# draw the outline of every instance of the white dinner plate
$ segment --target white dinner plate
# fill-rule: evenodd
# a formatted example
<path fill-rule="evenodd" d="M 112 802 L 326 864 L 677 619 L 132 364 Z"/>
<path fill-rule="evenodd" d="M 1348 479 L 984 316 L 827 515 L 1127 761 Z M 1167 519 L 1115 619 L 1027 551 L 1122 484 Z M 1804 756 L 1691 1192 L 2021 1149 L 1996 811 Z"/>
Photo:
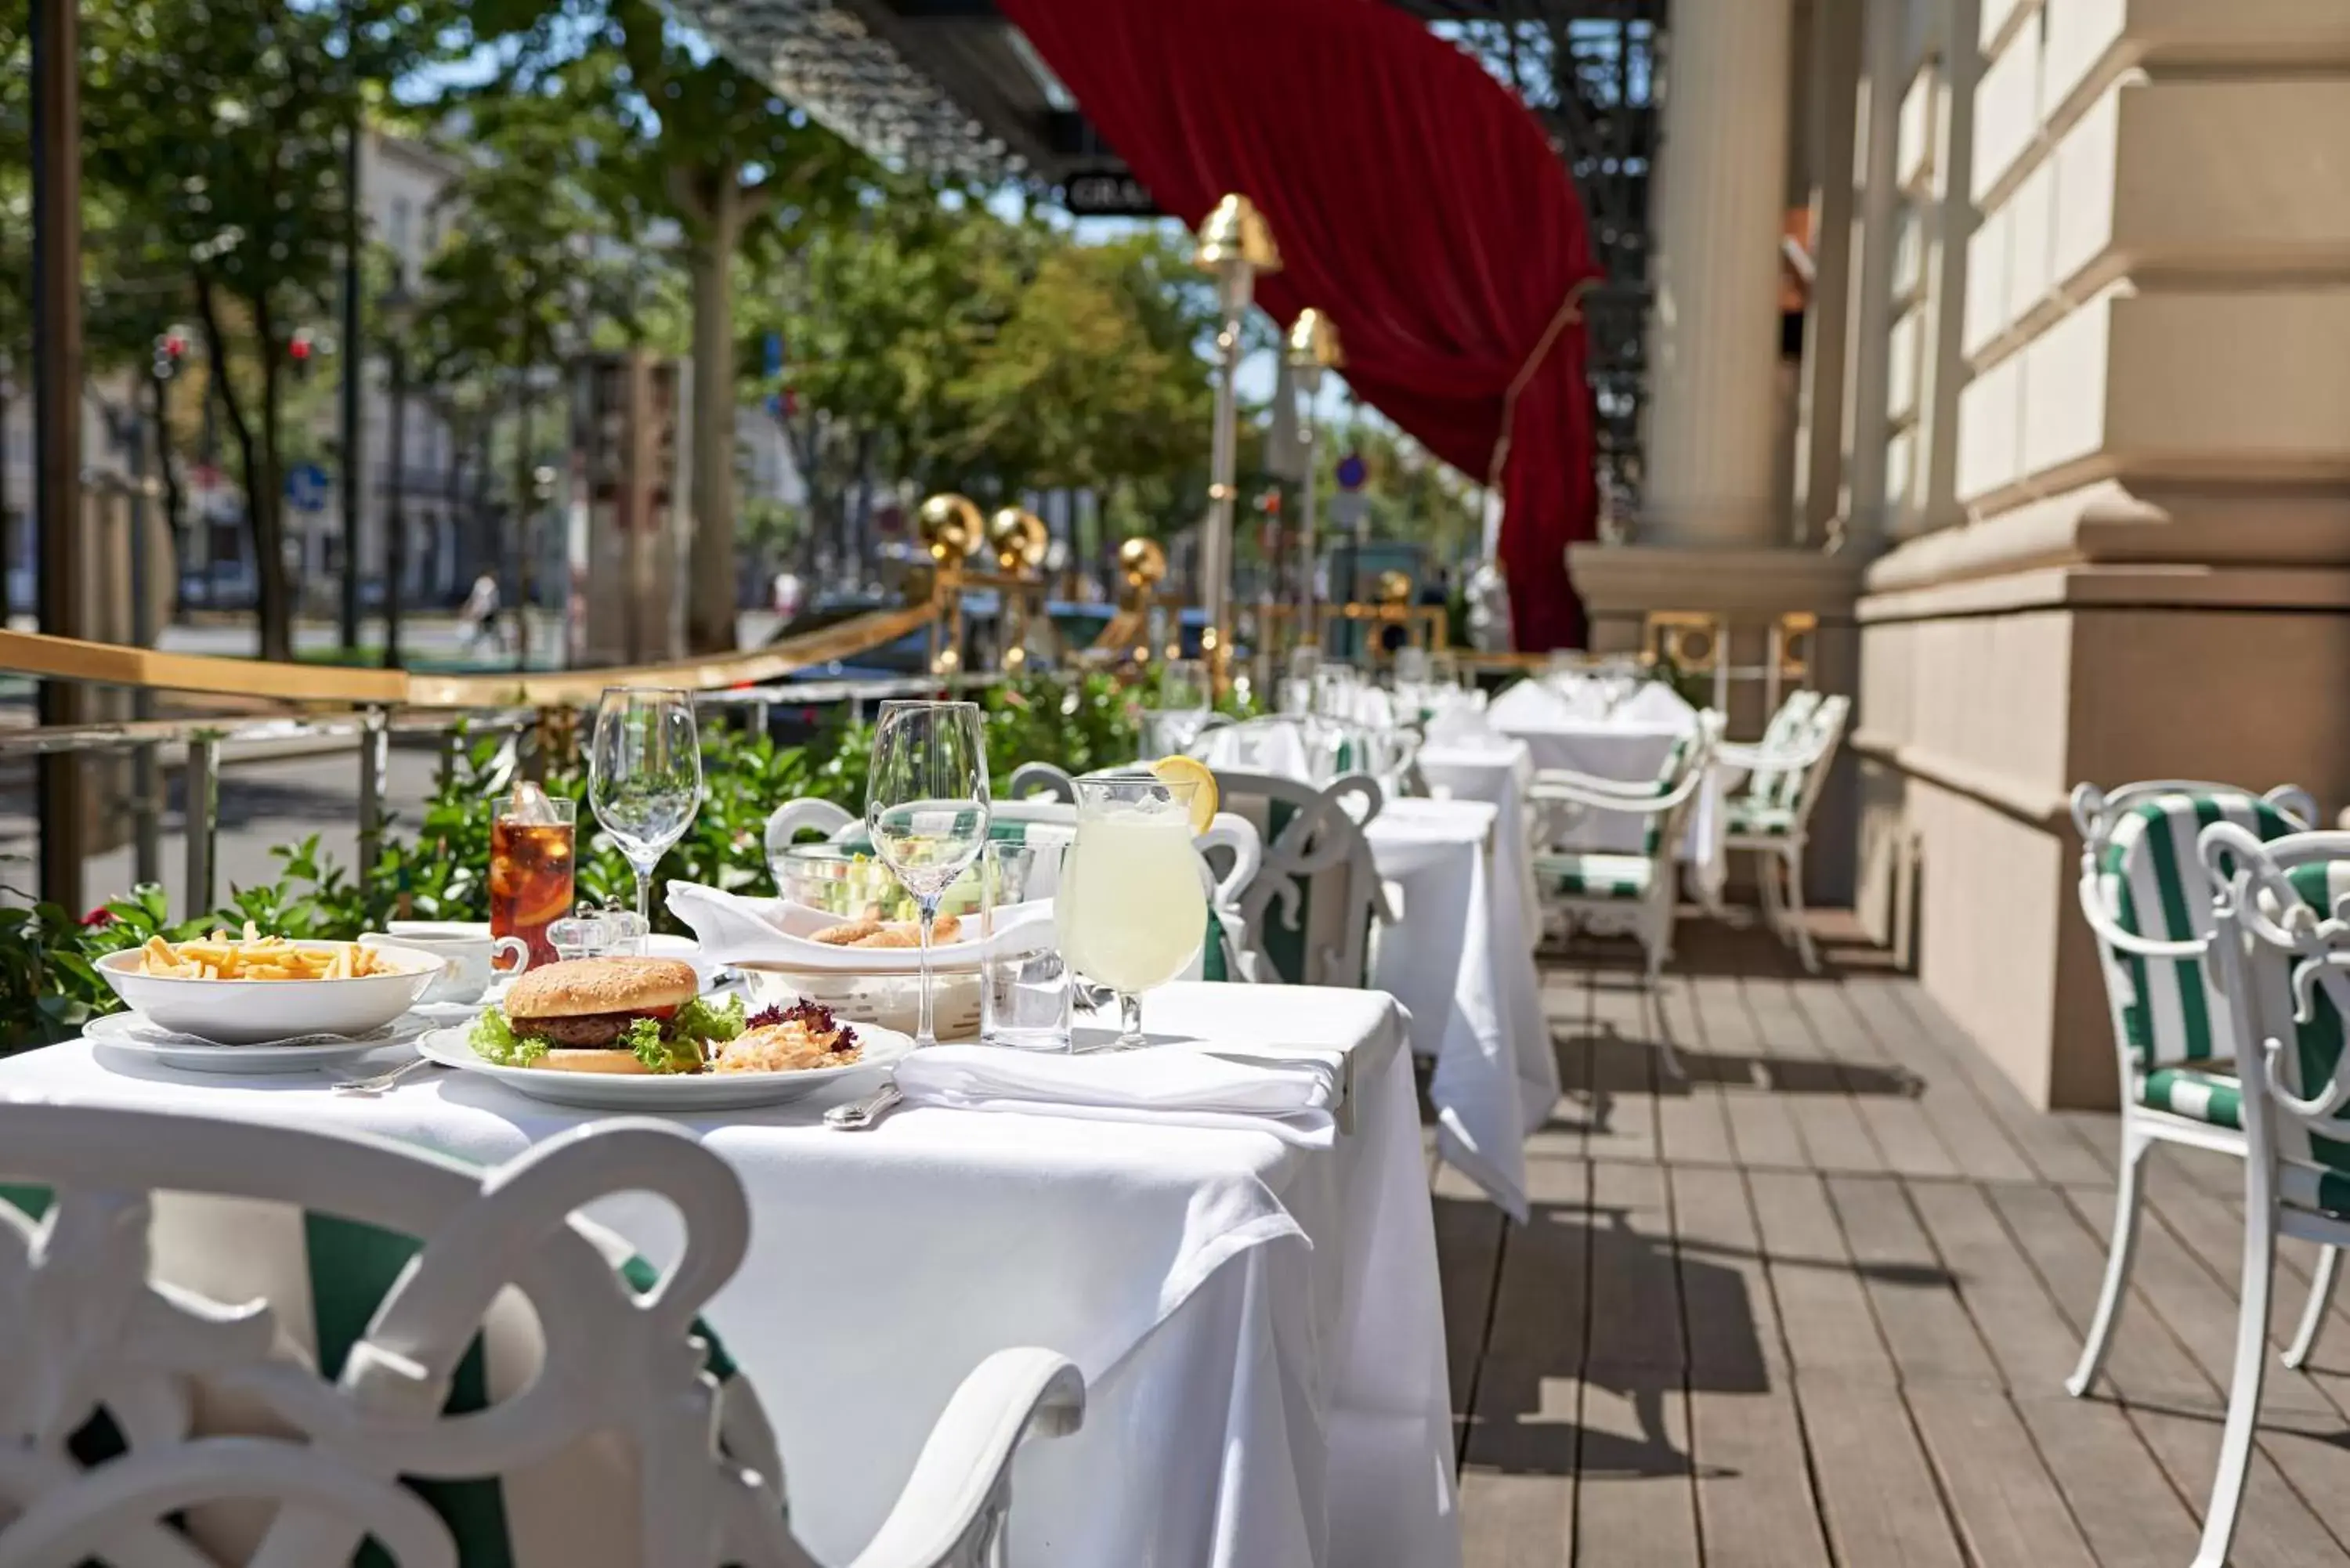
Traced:
<path fill-rule="evenodd" d="M 86 1025 L 82 1034 L 93 1044 L 187 1071 L 223 1074 L 288 1074 L 338 1066 L 386 1049 L 413 1043 L 432 1026 L 433 1020 L 410 1012 L 371 1032 L 342 1039 L 295 1044 L 213 1043 L 165 1029 L 139 1013 L 127 1012 L 100 1016 Z"/>
<path fill-rule="evenodd" d="M 745 1107 L 793 1101 L 842 1077 L 891 1066 L 913 1049 L 913 1041 L 906 1034 L 872 1024 L 853 1024 L 863 1049 L 858 1062 L 847 1065 L 787 1072 L 679 1075 L 603 1075 L 503 1066 L 484 1061 L 473 1050 L 464 1029 L 441 1028 L 430 1031 L 418 1041 L 418 1051 L 439 1064 L 487 1076 L 533 1098 L 573 1106 L 616 1111 L 679 1112 Z"/>

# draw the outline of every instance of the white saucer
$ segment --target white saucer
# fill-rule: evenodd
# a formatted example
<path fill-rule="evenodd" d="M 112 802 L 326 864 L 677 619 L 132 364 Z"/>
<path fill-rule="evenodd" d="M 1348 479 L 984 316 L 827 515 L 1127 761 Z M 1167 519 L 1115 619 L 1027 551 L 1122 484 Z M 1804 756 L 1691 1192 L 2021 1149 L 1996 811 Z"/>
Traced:
<path fill-rule="evenodd" d="M 435 1021 L 413 1010 L 368 1035 L 289 1045 L 215 1044 L 161 1028 L 136 1012 L 118 1012 L 92 1020 L 83 1030 L 84 1037 L 96 1045 L 155 1061 L 183 1071 L 220 1074 L 283 1074 L 305 1072 L 343 1064 L 392 1047 L 412 1044 L 432 1027 Z"/>

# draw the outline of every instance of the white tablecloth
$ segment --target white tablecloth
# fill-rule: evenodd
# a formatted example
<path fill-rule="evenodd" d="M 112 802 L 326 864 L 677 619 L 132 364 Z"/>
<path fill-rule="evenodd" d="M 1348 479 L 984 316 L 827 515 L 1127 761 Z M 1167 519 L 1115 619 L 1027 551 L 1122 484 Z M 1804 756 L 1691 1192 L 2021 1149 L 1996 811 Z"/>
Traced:
<path fill-rule="evenodd" d="M 1489 739 L 1465 740 L 1459 742 L 1431 741 L 1419 753 L 1418 764 L 1430 792 L 1455 799 L 1482 801 L 1497 808 L 1495 852 L 1504 885 L 1514 888 L 1520 898 L 1522 925 L 1530 950 L 1541 939 L 1540 911 L 1526 835 L 1525 788 L 1534 773 L 1531 751 L 1523 741 L 1494 734 Z"/>
<path fill-rule="evenodd" d="M 1079 1435 L 1028 1447 L 1018 1462 L 1011 1562 L 1024 1565 L 1450 1565 L 1460 1561 L 1447 1378 L 1430 1211 L 1411 1081 L 1395 1007 L 1384 994 L 1299 988 L 1178 984 L 1147 999 L 1148 1030 L 1230 1045 L 1344 1048 L 1353 1056 L 1351 1130 L 1328 1149 L 1300 1148 L 1262 1133 L 931 1109 L 903 1109 L 870 1134 L 836 1134 L 818 1125 L 822 1107 L 863 1091 L 858 1080 L 795 1106 L 679 1119 L 741 1173 L 753 1207 L 752 1251 L 709 1314 L 776 1421 L 797 1532 L 824 1561 L 847 1562 L 876 1529 L 948 1397 L 972 1366 L 1004 1345 L 1045 1345 L 1076 1359 L 1088 1381 L 1088 1414 Z M 180 1074 L 74 1043 L 0 1062 L 0 1095 L 170 1106 L 270 1121 L 367 1129 L 484 1160 L 504 1159 L 588 1117 L 464 1075 L 439 1074 L 375 1098 L 334 1096 L 319 1076 L 232 1077 Z M 659 1264 L 677 1254 L 675 1221 L 653 1200 L 612 1200 L 595 1210 Z"/>
<path fill-rule="evenodd" d="M 1402 887 L 1405 909 L 1400 929 L 1381 934 L 1373 983 L 1399 999 L 1411 1012 L 1413 1051 L 1435 1062 L 1430 1095 L 1439 1116 L 1439 1155 L 1467 1175 L 1517 1220 L 1527 1218 L 1523 1141 L 1546 1120 L 1557 1100 L 1559 1082 L 1517 881 L 1501 864 L 1500 810 L 1484 801 L 1392 799 L 1366 832 L 1379 874 Z"/>

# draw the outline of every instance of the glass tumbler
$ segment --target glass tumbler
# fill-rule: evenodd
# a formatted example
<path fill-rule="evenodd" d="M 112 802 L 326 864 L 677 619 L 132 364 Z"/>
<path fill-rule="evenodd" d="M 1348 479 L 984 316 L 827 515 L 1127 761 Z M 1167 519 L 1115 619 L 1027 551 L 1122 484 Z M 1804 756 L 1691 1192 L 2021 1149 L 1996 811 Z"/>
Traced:
<path fill-rule="evenodd" d="M 1030 1051 L 1068 1053 L 1072 1041 L 1072 979 L 1060 950 L 1050 909 L 1023 917 L 1016 930 L 998 920 L 1021 904 L 1051 897 L 1058 883 L 1064 846 L 1061 842 L 990 843 L 983 850 L 981 929 L 987 943 L 982 963 L 980 1039 L 983 1044 Z"/>

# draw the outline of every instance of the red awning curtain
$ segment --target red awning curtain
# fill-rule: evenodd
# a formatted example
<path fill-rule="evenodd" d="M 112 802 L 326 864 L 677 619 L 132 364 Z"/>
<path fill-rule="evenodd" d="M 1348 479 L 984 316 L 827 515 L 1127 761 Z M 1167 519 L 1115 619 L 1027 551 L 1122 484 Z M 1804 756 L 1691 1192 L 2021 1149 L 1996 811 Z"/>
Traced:
<path fill-rule="evenodd" d="M 1307 305 L 1328 311 L 1339 329 L 1351 388 L 1441 459 L 1483 483 L 1502 435 L 1507 390 L 1524 373 L 1508 433 L 1501 551 L 1520 649 L 1582 645 L 1585 620 L 1565 574 L 1565 546 L 1596 535 L 1595 413 L 1585 373 L 1586 337 L 1576 315 L 1536 354 L 1581 286 L 1596 276 L 1579 202 L 1564 165 L 1526 107 L 1468 56 L 1379 0 L 998 0 L 1164 209 L 1194 228 L 1225 192 L 1244 193 L 1266 216 L 1285 270 L 1257 281 L 1258 301 L 1284 325 Z"/>

